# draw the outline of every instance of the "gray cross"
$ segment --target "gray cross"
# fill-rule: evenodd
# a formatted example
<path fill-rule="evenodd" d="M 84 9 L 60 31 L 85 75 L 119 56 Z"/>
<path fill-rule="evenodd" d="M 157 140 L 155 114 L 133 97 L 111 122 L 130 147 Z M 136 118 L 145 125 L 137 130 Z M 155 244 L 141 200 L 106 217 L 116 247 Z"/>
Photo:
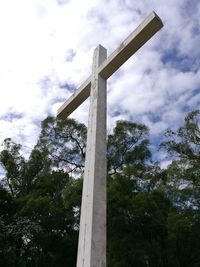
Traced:
<path fill-rule="evenodd" d="M 77 90 L 59 109 L 57 116 L 60 119 L 65 119 L 83 102 L 90 96 L 90 103 L 89 118 L 87 138 L 86 156 L 81 209 L 80 229 L 79 236 L 77 263 L 77 267 L 106 267 L 106 94 L 106 89 L 107 79 L 124 63 L 159 30 L 163 27 L 163 23 L 156 13 L 152 12 L 122 43 L 107 59 L 106 49 L 100 45 L 95 49 L 93 59 L 92 74 Z"/>

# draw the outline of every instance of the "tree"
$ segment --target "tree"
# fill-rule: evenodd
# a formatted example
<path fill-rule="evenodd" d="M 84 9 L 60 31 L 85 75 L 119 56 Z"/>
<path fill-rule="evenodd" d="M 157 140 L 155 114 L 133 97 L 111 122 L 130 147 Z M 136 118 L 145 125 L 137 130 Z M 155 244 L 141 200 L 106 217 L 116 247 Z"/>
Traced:
<path fill-rule="evenodd" d="M 149 147 L 148 130 L 146 126 L 127 121 L 118 121 L 112 133 L 108 137 L 107 157 L 108 161 L 108 223 L 107 227 L 108 247 L 107 266 L 118 267 L 128 266 L 145 267 L 183 267 L 187 266 L 198 267 L 200 259 L 200 247 L 199 243 L 200 235 L 199 192 L 199 111 L 194 111 L 186 117 L 184 125 L 176 131 L 167 130 L 166 139 L 160 147 L 167 150 L 174 161 L 165 169 L 160 169 L 159 163 L 153 164 Z M 42 128 L 37 144 L 32 150 L 28 159 L 23 158 L 21 151 L 22 146 L 9 139 L 4 140 L 4 149 L 0 154 L 0 161 L 6 172 L 4 187 L 0 185 L 0 265 L 7 267 L 17 267 L 63 266 L 74 267 L 76 263 L 82 184 L 82 173 L 84 166 L 86 139 L 86 127 L 74 120 L 70 119 L 61 122 L 52 117 L 49 117 L 42 122 Z"/>
<path fill-rule="evenodd" d="M 176 162 L 180 165 L 181 169 L 184 169 L 185 179 L 195 184 L 199 183 L 200 170 L 199 165 L 200 167 L 200 110 L 197 110 L 190 113 L 185 117 L 185 121 L 183 126 L 178 129 L 177 131 L 167 130 L 165 135 L 167 140 L 161 144 L 161 148 L 163 148 L 172 156 L 174 156 L 179 159 Z"/>
<path fill-rule="evenodd" d="M 108 135 L 108 172 L 109 176 L 108 183 L 108 266 L 141 266 L 167 266 L 167 251 L 166 253 L 167 227 L 166 222 L 168 211 L 171 207 L 169 202 L 162 192 L 155 192 L 155 183 L 156 178 L 155 172 L 159 167 L 150 164 L 151 154 L 149 149 L 148 130 L 146 126 L 126 121 L 118 121 L 112 135 Z"/>
<path fill-rule="evenodd" d="M 48 157 L 51 162 L 51 167 L 53 168 L 55 167 L 61 169 L 65 169 L 68 173 L 76 171 L 77 172 L 81 172 L 84 166 L 84 164 L 87 129 L 84 124 L 79 123 L 72 119 L 67 119 L 63 121 L 59 121 L 52 117 L 47 117 L 42 123 L 42 129 L 39 138 L 38 142 L 35 148 L 36 149 L 43 152 L 45 151 Z"/>
<path fill-rule="evenodd" d="M 108 266 L 118 266 L 122 267 L 129 266 L 143 267 L 150 266 L 168 266 L 167 243 L 168 234 L 166 221 L 167 221 L 168 214 L 172 207 L 170 202 L 163 193 L 158 191 L 151 192 L 140 192 L 136 191 L 135 184 L 133 180 L 128 177 L 117 174 L 114 178 L 110 179 L 108 183 Z"/>
<path fill-rule="evenodd" d="M 4 148 L 2 152 L 1 150 L 0 156 L 0 160 L 1 164 L 6 171 L 6 175 L 5 178 L 7 185 L 9 188 L 12 195 L 13 196 L 17 193 L 19 186 L 20 188 L 21 183 L 20 179 L 20 175 L 23 169 L 25 164 L 25 160 L 21 155 L 20 153 L 21 145 L 15 143 L 9 138 L 8 138 L 4 140 Z"/>
<path fill-rule="evenodd" d="M 13 213 L 6 222 L 5 218 L 6 210 L 2 209 L 2 216 L 0 222 L 0 226 L 3 234 L 0 236 L 4 249 L 0 250 L 1 256 L 1 263 L 5 266 L 65 266 L 75 266 L 78 231 L 78 224 L 80 205 L 82 180 L 73 180 L 66 171 L 72 171 L 72 165 L 74 169 L 80 169 L 84 155 L 85 139 L 86 128 L 74 120 L 70 120 L 63 125 L 52 118 L 47 118 L 42 125 L 42 131 L 38 143 L 33 149 L 28 159 L 25 159 L 21 154 L 21 145 L 16 144 L 10 139 L 4 140 L 4 149 L 0 154 L 1 163 L 6 172 L 6 178 L 7 184 L 10 189 L 10 195 L 4 188 L 0 197 L 3 204 L 9 196 L 12 202 Z M 66 145 L 63 145 L 66 140 Z"/>
<path fill-rule="evenodd" d="M 108 165 L 108 170 L 109 174 L 113 174 L 118 172 L 122 172 L 126 167 L 130 167 L 137 164 L 143 163 L 147 159 L 149 159 L 151 155 L 150 151 L 148 147 L 149 143 L 147 138 L 148 132 L 147 126 L 138 124 L 128 121 L 117 121 L 116 126 L 113 131 L 114 134 L 108 135 L 108 147 L 107 151 Z"/>
<path fill-rule="evenodd" d="M 185 117 L 185 121 L 183 126 L 176 131 L 167 130 L 166 135 L 166 140 L 161 144 L 161 148 L 165 149 L 171 155 L 175 157 L 171 164 L 168 167 L 166 174 L 166 178 L 168 182 L 168 190 L 173 197 L 175 202 L 181 206 L 186 208 L 190 206 L 197 207 L 199 208 L 200 201 L 199 197 L 200 189 L 200 148 L 200 110 L 197 110 L 190 113 Z"/>
<path fill-rule="evenodd" d="M 27 266 L 63 266 L 67 263 L 67 266 L 74 266 L 76 258 L 76 249 L 78 232 L 77 229 L 77 220 L 75 213 L 74 207 L 79 207 L 80 203 L 80 199 L 76 197 L 73 202 L 72 199 L 67 199 L 67 191 L 73 192 L 74 183 L 73 179 L 66 173 L 62 171 L 53 171 L 52 173 L 48 173 L 41 175 L 30 192 L 25 196 L 19 198 L 17 202 L 20 207 L 18 214 L 23 217 L 27 217 L 40 227 L 40 231 L 34 233 L 27 244 L 26 254 L 23 255 L 25 259 L 28 259 Z"/>
<path fill-rule="evenodd" d="M 188 114 L 185 118 L 184 125 L 177 130 L 178 131 L 167 130 L 166 135 L 166 140 L 161 144 L 161 148 L 166 149 L 169 154 L 173 157 L 173 161 L 163 173 L 165 178 L 165 186 L 164 190 L 166 195 L 172 202 L 175 208 L 173 212 L 169 213 L 168 218 L 168 227 L 169 239 L 168 237 L 170 256 L 170 266 L 192 266 L 196 267 L 199 266 L 200 245 L 199 241 L 200 233 L 200 215 L 199 211 L 200 207 L 200 179 L 199 181 L 200 173 L 200 110 L 196 110 Z"/>

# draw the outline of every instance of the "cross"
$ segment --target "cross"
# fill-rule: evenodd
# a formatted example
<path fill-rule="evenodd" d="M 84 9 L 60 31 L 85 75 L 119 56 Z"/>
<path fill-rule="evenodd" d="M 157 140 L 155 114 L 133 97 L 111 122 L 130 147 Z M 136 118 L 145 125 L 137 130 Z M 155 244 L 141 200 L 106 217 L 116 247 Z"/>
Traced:
<path fill-rule="evenodd" d="M 107 171 L 106 166 L 106 91 L 107 79 L 124 63 L 141 47 L 158 31 L 163 27 L 163 23 L 156 13 L 152 12 L 122 43 L 107 59 L 106 49 L 100 45 L 95 49 L 93 59 L 92 74 L 63 105 L 59 108 L 57 116 L 60 119 L 65 119 L 83 102 L 90 96 L 89 120 L 88 124 L 87 141 L 85 165 L 81 210 L 78 250 L 77 263 L 76 267 L 106 267 L 106 175 Z"/>

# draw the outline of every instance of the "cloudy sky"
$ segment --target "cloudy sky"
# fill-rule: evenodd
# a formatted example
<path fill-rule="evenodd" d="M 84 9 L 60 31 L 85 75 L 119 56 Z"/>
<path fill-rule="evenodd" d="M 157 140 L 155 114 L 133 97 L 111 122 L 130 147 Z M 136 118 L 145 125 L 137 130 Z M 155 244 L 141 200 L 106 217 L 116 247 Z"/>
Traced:
<path fill-rule="evenodd" d="M 107 48 L 109 54 L 118 47 L 130 32 L 134 30 L 149 13 L 153 10 L 160 16 L 164 24 L 164 28 L 159 32 L 119 69 L 108 81 L 108 129 L 111 130 L 116 120 L 123 119 L 133 120 L 147 125 L 150 129 L 151 139 L 154 145 L 159 142 L 165 129 L 177 127 L 182 124 L 186 113 L 198 108 L 200 103 L 200 47 L 200 0 L 194 0 L 98 0 L 7 0 L 0 2 L 0 102 L 0 143 L 8 137 L 30 149 L 35 144 L 40 131 L 40 122 L 48 115 L 56 115 L 57 109 L 71 94 L 91 73 L 92 56 L 94 48 L 99 44 Z M 82 122 L 87 123 L 88 107 L 88 100 L 70 116 Z"/>

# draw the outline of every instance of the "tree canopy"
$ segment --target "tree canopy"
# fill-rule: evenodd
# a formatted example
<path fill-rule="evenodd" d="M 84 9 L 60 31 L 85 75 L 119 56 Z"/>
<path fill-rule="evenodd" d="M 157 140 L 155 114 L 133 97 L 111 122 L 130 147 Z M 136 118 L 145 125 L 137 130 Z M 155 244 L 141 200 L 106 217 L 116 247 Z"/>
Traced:
<path fill-rule="evenodd" d="M 142 267 L 199 267 L 200 263 L 200 166 L 200 109 L 187 114 L 183 125 L 175 131 L 168 129 L 165 134 L 165 139 L 160 145 L 160 149 L 166 151 L 171 162 L 167 168 L 162 169 L 158 162 L 152 163 L 152 153 L 150 149 L 148 128 L 144 125 L 129 121 L 118 121 L 112 133 L 108 135 L 107 148 L 107 192 L 108 196 L 107 211 L 107 267 L 123 267 L 127 266 Z M 22 151 L 23 144 L 17 144 L 9 138 L 4 140 L 3 149 L 0 153 L 0 163 L 5 171 L 5 176 L 0 185 L 0 266 L 11 267 L 19 267 L 62 266 L 75 267 L 78 241 L 79 223 L 87 130 L 85 125 L 71 119 L 59 121 L 52 117 L 48 117 L 41 123 L 41 132 L 36 145 L 32 150 L 28 158 L 24 157 Z"/>

